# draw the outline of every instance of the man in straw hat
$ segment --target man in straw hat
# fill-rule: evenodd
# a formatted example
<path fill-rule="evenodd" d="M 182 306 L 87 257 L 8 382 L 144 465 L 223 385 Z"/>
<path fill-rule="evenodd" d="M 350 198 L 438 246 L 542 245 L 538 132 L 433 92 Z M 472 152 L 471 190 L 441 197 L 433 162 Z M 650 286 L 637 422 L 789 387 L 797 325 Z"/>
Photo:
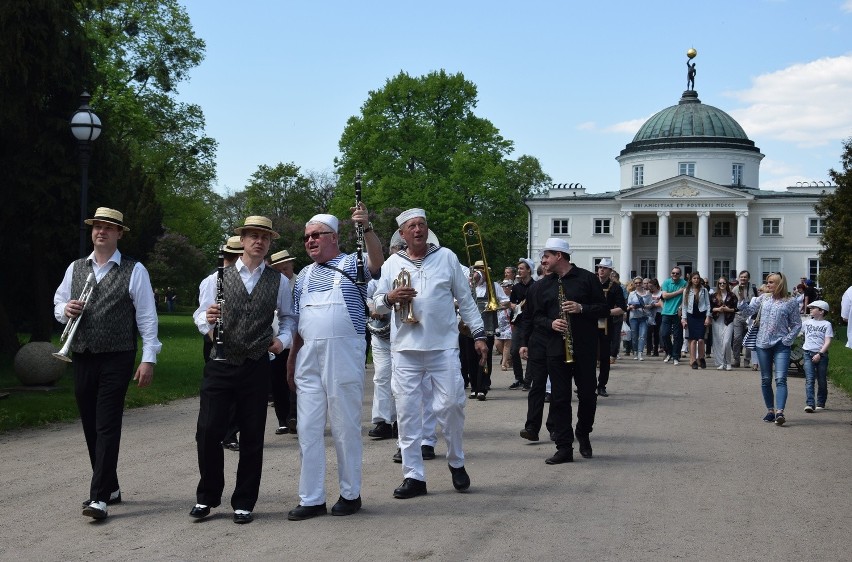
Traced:
<path fill-rule="evenodd" d="M 429 232 L 424 209 L 415 208 L 404 211 L 396 218 L 400 234 L 407 245 L 406 249 L 390 256 L 384 265 L 374 299 L 378 313 L 392 312 L 395 304 L 409 304 L 418 323 L 404 323 L 399 312 L 394 311 L 391 322 L 392 388 L 396 403 L 404 482 L 392 492 L 395 498 L 406 499 L 427 493 L 421 443 L 424 429 L 423 414 L 425 387 L 431 381 L 433 396 L 433 409 L 447 444 L 447 459 L 454 488 L 460 492 L 469 489 L 470 479 L 466 471 L 462 444 L 465 402 L 463 381 L 459 375 L 458 332 L 454 299 L 458 301 L 459 313 L 473 334 L 480 362 L 484 363 L 488 353 L 482 320 L 461 265 L 453 251 L 428 243 Z M 393 288 L 392 284 L 404 268 L 410 275 L 410 285 Z"/>
<path fill-rule="evenodd" d="M 86 223 L 92 226 L 93 251 L 88 257 L 71 262 L 54 297 L 54 316 L 63 324 L 76 317 L 79 323 L 70 348 L 73 353 L 75 395 L 93 470 L 89 498 L 83 505 L 83 515 L 97 519 L 106 519 L 107 506 L 122 502 L 117 471 L 124 401 L 131 377 L 143 388 L 152 382 L 156 356 L 162 348 L 157 336 L 158 324 L 155 299 L 148 272 L 142 264 L 123 256 L 117 248 L 119 240 L 129 228 L 124 224 L 122 212 L 101 206 Z M 96 283 L 87 303 L 73 298 L 81 293 L 91 273 Z M 137 330 L 142 338 L 142 360 L 134 374 L 133 368 L 137 347 Z"/>
<path fill-rule="evenodd" d="M 286 367 L 289 356 L 289 348 L 281 352 L 272 362 L 271 389 L 275 412 L 278 423 L 275 433 L 281 435 L 290 433 L 297 434 L 296 421 L 296 393 L 289 390 Z M 287 278 L 292 288 L 294 281 L 294 266 L 295 258 L 291 256 L 286 249 L 273 254 L 270 258 L 270 266 Z"/>
<path fill-rule="evenodd" d="M 608 309 L 600 283 L 594 274 L 577 266 L 570 262 L 570 248 L 567 241 L 557 238 L 548 238 L 541 253 L 541 262 L 548 274 L 536 282 L 527 293 L 526 305 L 521 324 L 522 340 L 520 355 L 528 360 L 527 372 L 532 374 L 532 384 L 528 397 L 528 413 L 525 428 L 519 433 L 522 438 L 537 442 L 541 425 L 546 381 L 549 374 L 552 386 L 548 422 L 552 424 L 552 438 L 556 444 L 556 453 L 545 461 L 548 465 L 573 462 L 573 443 L 571 397 L 572 379 L 577 388 L 578 402 L 576 435 L 583 458 L 592 458 L 592 451 L 589 436 L 593 428 L 596 406 L 596 384 L 595 369 L 597 342 L 597 319 L 607 317 Z M 574 360 L 567 363 L 566 336 L 569 332 L 573 344 L 568 346 Z"/>
<path fill-rule="evenodd" d="M 194 321 L 203 338 L 203 346 L 202 350 L 205 363 L 210 360 L 212 356 L 214 335 L 206 315 L 207 303 L 216 301 L 217 281 L 218 272 L 215 270 L 199 284 L 199 306 L 193 314 Z M 224 256 L 223 263 L 225 267 L 233 266 L 237 259 L 243 252 L 243 247 L 239 236 L 230 236 L 221 249 Z M 222 447 L 234 451 L 239 451 L 239 442 L 238 438 L 239 428 L 236 421 L 235 404 L 230 410 L 228 429 L 222 441 Z"/>
<path fill-rule="evenodd" d="M 276 355 L 291 345 L 294 325 L 290 287 L 286 278 L 267 266 L 264 261 L 272 240 L 280 237 L 272 228 L 271 220 L 261 216 L 251 216 L 245 219 L 244 225 L 235 229 L 244 248 L 242 256 L 231 266 L 224 269 L 224 310 L 220 310 L 215 298 L 206 297 L 206 318 L 211 327 L 221 315 L 223 323 L 224 360 L 209 361 L 205 365 L 200 394 L 200 404 L 196 436 L 200 477 L 197 489 L 197 502 L 189 514 L 195 518 L 207 517 L 211 509 L 220 505 L 224 487 L 224 457 L 220 443 L 227 432 L 230 407 L 234 404 L 241 439 L 235 489 L 231 499 L 235 523 L 251 523 L 261 480 L 264 435 L 270 376 L 270 353 Z M 274 334 L 271 326 L 277 309 L 278 331 Z"/>
<path fill-rule="evenodd" d="M 298 433 L 302 461 L 299 488 L 300 504 L 288 513 L 288 520 L 303 520 L 326 513 L 324 428 L 328 417 L 336 449 L 338 465 L 339 498 L 332 508 L 332 515 L 347 516 L 355 513 L 361 508 L 362 447 L 361 434 L 361 411 L 364 389 L 366 338 L 366 285 L 357 285 L 357 253 L 344 254 L 339 249 L 338 218 L 328 214 L 317 214 L 307 222 L 303 239 L 307 253 L 314 263 L 302 269 L 295 282 L 294 305 L 298 320 L 298 328 L 288 362 L 288 382 L 297 393 Z M 369 225 L 367 208 L 360 205 L 352 210 L 352 222 L 363 224 L 366 249 L 363 275 L 366 281 L 378 274 L 384 260 L 380 241 Z"/>

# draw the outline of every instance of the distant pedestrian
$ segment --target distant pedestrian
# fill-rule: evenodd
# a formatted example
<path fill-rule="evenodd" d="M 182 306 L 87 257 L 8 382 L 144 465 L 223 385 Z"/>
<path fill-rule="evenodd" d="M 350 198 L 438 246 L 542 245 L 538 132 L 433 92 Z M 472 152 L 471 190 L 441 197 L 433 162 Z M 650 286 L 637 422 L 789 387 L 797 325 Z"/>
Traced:
<path fill-rule="evenodd" d="M 825 301 L 815 300 L 807 306 L 812 317 L 803 322 L 801 331 L 804 335 L 803 351 L 804 355 L 803 362 L 806 380 L 805 384 L 806 404 L 804 411 L 808 413 L 825 409 L 827 397 L 827 374 L 829 357 L 828 350 L 832 339 L 834 335 L 831 323 L 823 318 L 829 310 L 829 305 Z M 816 401 L 814 394 L 814 384 L 816 380 L 817 386 Z"/>
<path fill-rule="evenodd" d="M 717 280 L 716 290 L 711 297 L 711 307 L 713 320 L 712 329 L 714 342 L 713 351 L 713 358 L 718 370 L 732 370 L 733 357 L 731 343 L 733 332 L 737 300 L 736 296 L 731 292 L 727 278 L 723 276 Z"/>
<path fill-rule="evenodd" d="M 711 322 L 711 310 L 709 294 L 703 280 L 698 272 L 693 272 L 690 277 L 690 282 L 684 297 L 681 317 L 683 327 L 687 329 L 689 348 L 689 356 L 692 369 L 706 368 L 705 349 L 705 333 Z"/>

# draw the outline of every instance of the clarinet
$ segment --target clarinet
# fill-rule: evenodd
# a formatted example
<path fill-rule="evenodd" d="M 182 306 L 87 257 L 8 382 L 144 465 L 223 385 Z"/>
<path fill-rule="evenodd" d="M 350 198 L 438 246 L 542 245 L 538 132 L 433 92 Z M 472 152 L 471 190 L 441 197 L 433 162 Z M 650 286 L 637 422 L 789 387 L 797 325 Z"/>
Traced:
<path fill-rule="evenodd" d="M 366 285 L 364 259 L 363 255 L 364 243 L 364 226 L 360 222 L 356 224 L 356 242 L 357 246 L 356 265 L 356 285 Z M 359 210 L 362 202 L 361 189 L 361 177 L 360 173 L 356 171 L 355 182 L 355 208 Z"/>
<path fill-rule="evenodd" d="M 216 301 L 219 306 L 219 315 L 214 325 L 214 361 L 225 361 L 224 346 L 223 338 L 224 332 L 224 319 L 223 321 L 225 299 L 224 298 L 224 258 L 224 244 L 220 246 L 218 255 L 217 274 L 217 290 Z"/>

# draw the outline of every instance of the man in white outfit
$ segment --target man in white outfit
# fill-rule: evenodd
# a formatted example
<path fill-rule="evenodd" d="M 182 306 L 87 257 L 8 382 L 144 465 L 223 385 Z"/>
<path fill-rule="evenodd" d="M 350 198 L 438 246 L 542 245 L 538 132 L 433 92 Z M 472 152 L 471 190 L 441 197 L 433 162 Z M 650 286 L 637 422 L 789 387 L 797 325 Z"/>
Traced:
<path fill-rule="evenodd" d="M 306 225 L 303 239 L 308 256 L 315 262 L 299 272 L 295 285 L 293 305 L 298 319 L 298 328 L 288 360 L 288 383 L 297 393 L 298 435 L 302 460 L 299 488 L 300 504 L 288 513 L 288 520 L 302 520 L 326 513 L 324 428 L 329 417 L 337 455 L 340 497 L 332 509 L 332 515 L 351 515 L 359 510 L 362 469 L 361 415 L 365 373 L 366 285 L 357 285 L 357 254 L 340 253 L 338 238 L 338 218 L 327 214 L 317 214 Z M 364 225 L 365 256 L 364 277 L 368 282 L 372 275 L 378 275 L 383 261 L 380 241 L 369 224 L 367 208 L 360 206 L 353 209 L 352 221 Z"/>
<path fill-rule="evenodd" d="M 397 304 L 410 307 L 417 322 L 405 323 L 401 311 L 394 311 L 391 322 L 392 388 L 396 403 L 404 478 L 402 485 L 394 490 L 394 498 L 407 499 L 427 493 L 423 460 L 420 446 L 424 429 L 423 418 L 424 387 L 431 381 L 433 394 L 433 409 L 447 444 L 447 458 L 454 488 L 461 492 L 470 487 L 470 479 L 465 469 L 462 442 L 464 419 L 465 394 L 458 353 L 458 334 L 454 298 L 458 303 L 459 313 L 472 332 L 480 359 L 484 363 L 487 353 L 483 323 L 458 259 L 450 250 L 428 243 L 428 228 L 424 209 L 409 209 L 396 217 L 400 233 L 408 247 L 390 256 L 383 267 L 374 299 L 378 313 L 390 312 Z M 392 285 L 404 268 L 410 276 L 410 284 Z"/>
<path fill-rule="evenodd" d="M 850 315 L 852 312 L 852 286 L 850 286 L 844 293 L 841 300 L 841 316 L 843 321 L 847 323 L 847 337 L 846 348 L 852 348 L 852 323 L 850 323 Z"/>

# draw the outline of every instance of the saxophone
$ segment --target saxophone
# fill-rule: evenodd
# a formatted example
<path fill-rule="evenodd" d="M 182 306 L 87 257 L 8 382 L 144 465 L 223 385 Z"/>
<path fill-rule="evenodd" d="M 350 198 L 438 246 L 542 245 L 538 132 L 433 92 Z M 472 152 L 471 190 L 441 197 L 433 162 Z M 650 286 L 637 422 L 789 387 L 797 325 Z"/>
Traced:
<path fill-rule="evenodd" d="M 565 294 L 561 280 L 560 279 L 558 290 L 558 299 L 560 310 L 560 315 L 561 319 L 565 320 L 567 324 L 567 329 L 563 332 L 563 336 L 565 351 L 565 363 L 574 363 L 573 352 L 573 337 L 569 315 L 562 309 L 562 305 L 566 300 Z"/>

